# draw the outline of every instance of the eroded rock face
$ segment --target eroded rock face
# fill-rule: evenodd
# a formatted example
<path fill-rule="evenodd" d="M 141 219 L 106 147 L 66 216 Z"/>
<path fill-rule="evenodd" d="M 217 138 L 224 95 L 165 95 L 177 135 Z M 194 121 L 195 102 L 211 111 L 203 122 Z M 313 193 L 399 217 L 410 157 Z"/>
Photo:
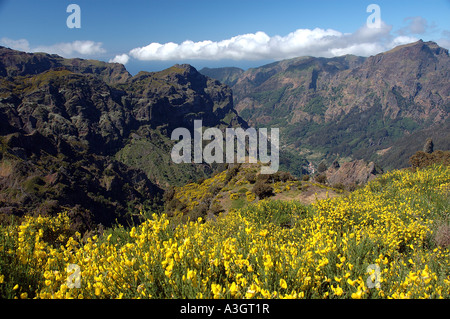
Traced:
<path fill-rule="evenodd" d="M 382 173 L 382 171 L 376 164 L 372 162 L 368 163 L 363 160 L 356 160 L 349 162 L 339 164 L 339 167 L 334 166 L 329 168 L 326 172 L 327 180 L 330 185 L 340 184 L 345 185 L 361 185 L 365 184 L 369 181 L 373 180 L 377 175 Z"/>
<path fill-rule="evenodd" d="M 194 119 L 201 119 L 204 126 L 245 126 L 245 122 L 240 119 L 233 107 L 233 96 L 230 88 L 202 75 L 190 65 L 177 65 L 160 72 L 141 72 L 134 77 L 128 76 L 125 68 L 120 72 L 120 65 L 79 59 L 64 59 L 57 56 L 42 54 L 29 54 L 0 47 L 0 74 L 5 74 L 0 80 L 0 119 L 2 120 L 1 135 L 22 131 L 29 134 L 36 130 L 45 136 L 55 134 L 73 145 L 77 145 L 97 154 L 112 155 L 123 146 L 123 140 L 142 126 L 147 125 L 153 128 L 164 126 L 165 134 L 170 137 L 171 131 L 178 127 L 192 128 Z M 115 74 L 121 78 L 108 78 L 108 74 Z"/>
<path fill-rule="evenodd" d="M 448 79 L 450 75 L 450 58 L 447 50 L 432 42 L 419 41 L 406 45 L 400 46 L 392 50 L 366 58 L 348 55 L 334 58 L 324 58 L 304 57 L 287 60 L 248 70 L 240 75 L 233 87 L 236 107 L 239 112 L 248 109 L 251 113 L 250 120 L 258 122 L 259 111 L 266 108 L 264 104 L 271 98 L 275 117 L 291 117 L 291 123 L 300 123 L 307 119 L 319 122 L 338 121 L 348 113 L 363 112 L 371 108 L 380 107 L 381 114 L 387 118 L 407 117 L 416 120 L 427 118 L 435 122 L 441 122 L 449 116 L 445 109 L 450 90 Z M 303 116 L 291 116 L 299 112 L 304 112 Z M 290 109 L 290 114 L 283 113 L 283 109 Z"/>
<path fill-rule="evenodd" d="M 160 72 L 141 72 L 133 78 L 121 64 L 77 59 L 64 59 L 58 56 L 41 53 L 31 54 L 0 47 L 0 211 L 20 215 L 30 213 L 52 214 L 68 208 L 86 229 L 96 224 L 110 225 L 117 220 L 125 222 L 131 218 L 133 211 L 159 203 L 163 190 L 157 185 L 166 185 L 150 177 L 160 172 L 159 167 L 168 163 L 153 163 L 151 171 L 143 171 L 141 162 L 126 166 L 127 158 L 120 162 L 116 158 L 117 152 L 135 141 L 136 136 L 170 155 L 170 135 L 172 130 L 178 127 L 193 129 L 193 120 L 202 120 L 205 126 L 226 127 L 246 125 L 234 110 L 231 90 L 226 86 L 199 73 L 191 65 L 178 65 Z M 122 153 L 122 157 L 133 156 L 131 163 L 136 158 L 142 158 L 142 154 L 130 152 Z"/>

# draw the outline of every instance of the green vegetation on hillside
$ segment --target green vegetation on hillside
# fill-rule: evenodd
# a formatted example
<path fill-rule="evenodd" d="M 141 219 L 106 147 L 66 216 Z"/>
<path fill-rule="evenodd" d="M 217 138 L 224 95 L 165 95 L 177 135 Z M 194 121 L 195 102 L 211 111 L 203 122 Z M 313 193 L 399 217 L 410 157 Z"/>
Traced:
<path fill-rule="evenodd" d="M 63 213 L 57 217 L 28 217 L 20 222 L 0 227 L 0 296 L 4 298 L 269 298 L 450 298 L 450 218 L 448 214 L 450 207 L 450 166 L 430 166 L 424 169 L 395 171 L 386 174 L 371 182 L 364 188 L 345 196 L 320 200 L 307 207 L 298 202 L 264 200 L 227 213 L 205 222 L 202 218 L 181 224 L 163 214 L 146 218 L 143 223 L 130 229 L 118 227 L 86 239 L 70 232 L 70 221 Z M 67 270 L 69 264 L 77 265 L 79 272 L 72 273 Z M 78 277 L 79 288 L 72 287 Z"/>

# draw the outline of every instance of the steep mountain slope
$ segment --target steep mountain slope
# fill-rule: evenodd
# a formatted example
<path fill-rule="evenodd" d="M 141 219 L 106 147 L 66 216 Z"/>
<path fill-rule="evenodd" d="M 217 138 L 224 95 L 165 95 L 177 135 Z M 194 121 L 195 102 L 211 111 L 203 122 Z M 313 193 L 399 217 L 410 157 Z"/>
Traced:
<path fill-rule="evenodd" d="M 367 58 L 346 56 L 327 59 L 323 58 L 304 57 L 278 62 L 245 71 L 232 87 L 237 111 L 251 125 L 280 127 L 284 144 L 303 155 L 317 164 L 325 157 L 331 163 L 335 158 L 376 160 L 387 168 L 407 166 L 407 158 L 422 147 L 424 141 L 414 141 L 418 147 L 411 153 L 405 152 L 397 162 L 391 164 L 388 158 L 390 149 L 397 140 L 424 129 L 443 133 L 446 137 L 450 137 L 449 132 L 444 129 L 448 127 L 450 104 L 450 58 L 447 50 L 432 42 L 419 41 Z"/>
<path fill-rule="evenodd" d="M 174 142 L 170 140 L 171 131 L 178 127 L 186 127 L 192 131 L 194 119 L 201 119 L 204 126 L 225 127 L 246 125 L 233 108 L 232 92 L 228 87 L 202 75 L 189 65 L 177 65 L 164 71 L 151 73 L 142 72 L 132 78 L 122 65 L 78 59 L 64 59 L 55 55 L 41 54 L 29 54 L 0 47 L 0 137 L 1 141 L 0 172 L 0 210 L 6 213 L 23 214 L 29 212 L 51 213 L 64 207 L 75 210 L 85 228 L 98 223 L 109 225 L 117 219 L 121 222 L 129 220 L 134 212 L 145 205 L 156 207 L 162 196 L 162 187 L 208 176 L 214 168 L 208 165 L 199 166 L 192 164 L 176 165 L 170 162 L 170 150 Z"/>
<path fill-rule="evenodd" d="M 209 77 L 212 78 L 219 80 L 220 82 L 230 86 L 233 86 L 237 81 L 244 71 L 245 70 L 235 67 L 210 68 L 205 67 L 198 71 L 200 72 L 200 73 Z"/>
<path fill-rule="evenodd" d="M 202 120 L 203 127 L 217 127 L 221 129 L 228 127 L 246 127 L 247 123 L 239 117 L 234 109 L 231 89 L 217 81 L 201 75 L 196 69 L 189 65 L 176 65 L 163 71 L 153 73 L 141 72 L 126 83 L 116 86 L 128 93 L 124 100 L 125 105 L 132 105 L 132 117 L 138 122 L 134 126 L 133 134 L 129 136 L 128 143 L 118 152 L 116 157 L 121 161 L 132 167 L 144 169 L 148 174 L 150 178 L 163 187 L 171 185 L 182 185 L 190 181 L 194 181 L 200 177 L 207 177 L 212 171 L 212 167 L 207 165 L 181 164 L 174 164 L 170 157 L 171 149 L 174 143 L 170 138 L 172 131 L 179 127 L 187 128 L 193 134 L 194 120 Z"/>

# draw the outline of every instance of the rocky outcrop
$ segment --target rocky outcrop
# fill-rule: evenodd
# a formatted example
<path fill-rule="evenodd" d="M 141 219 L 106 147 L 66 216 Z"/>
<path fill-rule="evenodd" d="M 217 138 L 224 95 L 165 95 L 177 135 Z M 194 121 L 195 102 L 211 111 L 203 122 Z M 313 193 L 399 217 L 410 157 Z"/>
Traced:
<path fill-rule="evenodd" d="M 229 87 L 201 74 L 192 66 L 185 64 L 175 66 L 160 72 L 140 72 L 125 85 L 121 86 L 128 93 L 123 99 L 125 104 L 133 106 L 132 113 L 134 118 L 141 124 L 149 124 L 155 127 L 163 125 L 167 126 L 169 132 L 175 128 L 180 127 L 193 128 L 193 121 L 201 118 L 204 126 L 245 126 L 245 122 L 239 117 L 234 109 L 232 92 Z"/>
<path fill-rule="evenodd" d="M 363 185 L 372 180 L 379 174 L 383 173 L 382 169 L 373 162 L 368 163 L 363 160 L 355 160 L 330 167 L 325 173 L 327 178 L 327 182 L 331 185 L 341 184 L 345 186 L 354 185 Z"/>

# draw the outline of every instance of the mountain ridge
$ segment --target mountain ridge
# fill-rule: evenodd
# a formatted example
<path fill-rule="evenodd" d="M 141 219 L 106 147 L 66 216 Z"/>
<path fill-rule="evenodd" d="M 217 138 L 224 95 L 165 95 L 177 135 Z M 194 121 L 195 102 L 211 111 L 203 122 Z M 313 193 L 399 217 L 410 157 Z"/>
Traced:
<path fill-rule="evenodd" d="M 331 58 L 300 57 L 281 61 L 250 69 L 241 74 L 232 87 L 235 107 L 239 114 L 252 125 L 280 127 L 286 146 L 305 156 L 316 165 L 324 158 L 330 163 L 337 157 L 343 160 L 362 159 L 369 161 L 376 161 L 386 168 L 395 168 L 406 167 L 409 156 L 414 154 L 405 143 L 405 150 L 380 152 L 390 148 L 399 140 L 422 130 L 429 130 L 431 126 L 435 132 L 444 132 L 444 136 L 438 139 L 442 149 L 450 148 L 448 141 L 450 134 L 445 129 L 449 120 L 450 100 L 450 61 L 448 50 L 440 47 L 436 43 L 419 40 L 367 58 L 349 55 Z M 420 149 L 425 141 L 411 141 Z M 386 159 L 400 156 L 401 160 L 392 162 Z"/>
<path fill-rule="evenodd" d="M 4 77 L 23 76 L 37 74 L 53 69 L 63 68 L 75 73 L 100 75 L 101 79 L 108 83 L 122 83 L 131 78 L 131 74 L 126 70 L 125 66 L 119 63 L 108 63 L 96 60 L 87 60 L 78 58 L 66 59 L 55 54 L 39 53 L 28 53 L 7 48 L 0 46 L 0 76 Z"/>
<path fill-rule="evenodd" d="M 218 166 L 188 164 L 170 165 L 171 133 L 176 127 L 185 127 L 192 131 L 194 119 L 201 119 L 205 125 L 223 128 L 246 125 L 233 108 L 232 92 L 227 86 L 202 75 L 190 65 L 177 65 L 159 72 L 142 72 L 132 77 L 121 64 L 79 59 L 68 59 L 43 53 L 26 53 L 0 47 L 0 191 L 0 205 L 1 219 L 14 215 L 35 214 L 51 214 L 63 210 L 69 210 L 71 217 L 79 221 L 75 224 L 81 230 L 86 231 L 99 225 L 110 226 L 115 223 L 127 224 L 136 219 L 136 215 L 143 207 L 156 211 L 161 209 L 161 199 L 165 188 L 174 184 L 187 182 L 211 174 Z"/>

